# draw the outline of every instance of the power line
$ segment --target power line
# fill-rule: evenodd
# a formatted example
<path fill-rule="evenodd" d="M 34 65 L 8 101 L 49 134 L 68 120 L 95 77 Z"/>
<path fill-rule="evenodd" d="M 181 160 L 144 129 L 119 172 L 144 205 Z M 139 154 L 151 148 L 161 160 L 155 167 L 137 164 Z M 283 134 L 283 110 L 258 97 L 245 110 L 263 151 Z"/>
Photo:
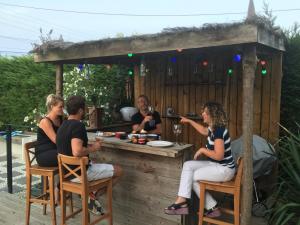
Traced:
<path fill-rule="evenodd" d="M 60 9 L 48 8 L 29 6 L 21 5 L 5 3 L 0 2 L 1 5 L 11 6 L 15 7 L 32 9 L 37 10 L 51 11 L 60 12 L 70 13 L 83 14 L 95 15 L 114 16 L 118 16 L 139 17 L 183 17 L 204 16 L 208 16 L 229 15 L 240 15 L 242 14 L 244 15 L 248 12 L 233 12 L 213 13 L 205 13 L 185 14 L 139 14 L 119 13 L 110 13 L 102 12 L 82 11 L 68 10 Z M 300 8 L 293 8 L 289 9 L 282 9 L 272 10 L 272 12 L 285 12 L 296 11 L 300 11 Z"/>
<path fill-rule="evenodd" d="M 0 53 L 8 53 L 21 54 L 28 54 L 28 52 L 22 51 L 12 51 L 0 50 Z"/>
<path fill-rule="evenodd" d="M 14 37 L 2 35 L 0 35 L 0 38 L 8 39 L 12 40 L 27 41 L 35 41 L 33 40 L 24 38 Z"/>
<path fill-rule="evenodd" d="M 34 32 L 36 36 L 36 30 L 40 30 L 40 28 L 46 26 L 52 28 L 55 32 L 63 34 L 64 38 L 67 37 L 67 39 L 78 39 L 78 35 L 81 35 L 86 33 L 81 33 L 78 31 L 73 31 L 70 29 L 53 23 L 45 20 L 40 17 L 34 17 L 30 15 L 26 15 L 26 16 L 22 15 L 19 13 L 15 13 L 11 10 L 7 10 L 4 6 L 0 11 L 0 20 L 3 16 L 6 20 L 7 18 L 6 14 L 7 15 L 12 18 L 8 19 L 18 25 L 25 25 L 22 27 L 36 27 L 36 29 Z M 86 35 L 85 39 L 89 39 L 87 37 Z M 68 33 L 72 32 L 72 34 Z M 84 39 L 83 36 L 82 39 Z"/>

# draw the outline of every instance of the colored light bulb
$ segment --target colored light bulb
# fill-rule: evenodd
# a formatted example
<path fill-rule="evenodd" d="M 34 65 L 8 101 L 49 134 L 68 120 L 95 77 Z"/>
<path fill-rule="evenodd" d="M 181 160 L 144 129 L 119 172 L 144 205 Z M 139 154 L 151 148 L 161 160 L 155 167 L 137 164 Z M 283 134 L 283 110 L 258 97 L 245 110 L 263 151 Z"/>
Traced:
<path fill-rule="evenodd" d="M 234 58 L 233 58 L 235 62 L 240 62 L 242 58 L 243 57 L 239 54 L 234 55 Z"/>
<path fill-rule="evenodd" d="M 176 63 L 177 59 L 176 57 L 171 57 L 170 61 L 173 63 Z"/>
<path fill-rule="evenodd" d="M 261 73 L 264 77 L 267 73 L 267 70 L 265 68 L 261 70 Z"/>
<path fill-rule="evenodd" d="M 131 57 L 129 58 L 133 57 L 133 53 L 128 53 L 127 55 L 129 56 L 127 57 Z"/>
<path fill-rule="evenodd" d="M 208 67 L 208 61 L 206 60 L 205 59 L 202 63 L 202 65 L 206 67 L 207 65 Z"/>
<path fill-rule="evenodd" d="M 128 71 L 128 75 L 132 76 L 134 73 L 132 69 L 129 69 Z"/>
<path fill-rule="evenodd" d="M 266 65 L 266 61 L 264 60 L 260 60 L 260 64 L 263 66 Z"/>
<path fill-rule="evenodd" d="M 233 69 L 229 68 L 227 72 L 227 73 L 230 77 L 233 73 Z"/>

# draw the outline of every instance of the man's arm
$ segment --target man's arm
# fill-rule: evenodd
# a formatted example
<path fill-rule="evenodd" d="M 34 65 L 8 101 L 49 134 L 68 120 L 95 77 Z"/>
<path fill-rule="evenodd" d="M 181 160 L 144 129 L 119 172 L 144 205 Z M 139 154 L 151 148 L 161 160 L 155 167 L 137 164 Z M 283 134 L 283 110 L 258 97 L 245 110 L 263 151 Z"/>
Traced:
<path fill-rule="evenodd" d="M 77 138 L 73 138 L 71 141 L 72 153 L 75 157 L 78 157 L 87 156 L 89 153 L 94 152 L 101 148 L 101 142 L 99 141 L 94 142 L 94 144 L 90 145 L 89 145 L 86 147 L 83 146 L 83 141 L 81 139 Z"/>

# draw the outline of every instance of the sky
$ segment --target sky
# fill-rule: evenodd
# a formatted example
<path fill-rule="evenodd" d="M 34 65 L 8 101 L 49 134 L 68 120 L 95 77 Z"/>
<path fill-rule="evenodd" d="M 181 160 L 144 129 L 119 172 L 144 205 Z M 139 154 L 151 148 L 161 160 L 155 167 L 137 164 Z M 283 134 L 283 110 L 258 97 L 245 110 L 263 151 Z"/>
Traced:
<path fill-rule="evenodd" d="M 46 37 L 50 30 L 52 30 L 51 39 L 57 39 L 62 35 L 64 41 L 76 42 L 101 39 L 111 37 L 156 33 L 161 32 L 164 28 L 181 27 L 200 27 L 206 23 L 226 23 L 239 22 L 245 19 L 248 6 L 250 0 L 150 0 L 105 0 L 50 0 L 46 1 L 36 0 L 0 0 L 0 55 L 20 55 L 25 54 L 32 49 L 34 43 L 41 44 L 41 36 L 40 29 L 42 29 L 42 36 Z M 289 29 L 296 22 L 300 24 L 300 0 L 266 0 L 270 10 L 273 10 L 273 15 L 277 17 L 275 24 L 284 29 Z M 263 12 L 264 0 L 253 0 L 257 14 Z M 49 10 L 33 9 L 32 7 L 36 8 L 51 9 Z M 127 16 L 123 14 L 136 15 L 141 16 Z M 157 16 L 159 15 L 176 15 L 174 16 Z M 65 11 L 75 11 L 79 13 L 67 12 Z M 103 15 L 105 14 L 119 14 L 117 15 Z M 287 10 L 289 11 L 278 11 L 276 10 Z"/>

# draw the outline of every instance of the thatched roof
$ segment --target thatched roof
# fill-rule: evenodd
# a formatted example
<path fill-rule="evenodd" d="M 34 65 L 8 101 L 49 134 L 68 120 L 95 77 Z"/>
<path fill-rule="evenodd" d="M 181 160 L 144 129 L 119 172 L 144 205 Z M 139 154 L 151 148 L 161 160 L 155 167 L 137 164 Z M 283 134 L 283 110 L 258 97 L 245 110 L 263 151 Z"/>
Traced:
<path fill-rule="evenodd" d="M 35 47 L 32 52 L 35 53 L 35 62 L 58 62 L 63 61 L 68 62 L 84 60 L 86 63 L 90 59 L 120 56 L 125 55 L 130 52 L 137 54 L 141 54 L 173 51 L 177 49 L 192 49 L 223 46 L 237 45 L 251 43 L 256 43 L 268 46 L 275 49 L 284 50 L 282 31 L 278 28 L 274 27 L 261 17 L 255 17 L 244 22 L 223 24 L 205 24 L 201 27 L 187 27 L 165 28 L 161 33 L 134 36 L 118 38 L 111 38 L 75 43 L 59 41 L 50 41 Z"/>

